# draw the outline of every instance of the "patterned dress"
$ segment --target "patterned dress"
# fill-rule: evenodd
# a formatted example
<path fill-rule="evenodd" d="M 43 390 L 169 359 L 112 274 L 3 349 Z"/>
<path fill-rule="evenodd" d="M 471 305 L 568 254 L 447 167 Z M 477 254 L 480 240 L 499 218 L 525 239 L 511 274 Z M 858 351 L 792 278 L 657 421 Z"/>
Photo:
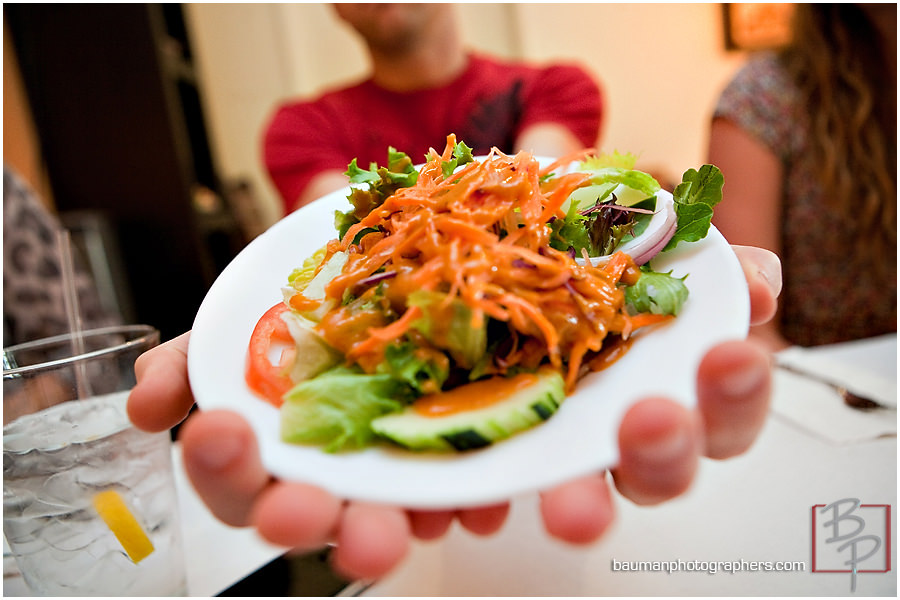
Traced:
<path fill-rule="evenodd" d="M 889 261 L 891 278 L 880 278 L 873 273 L 869 263 L 853 254 L 854 235 L 849 232 L 845 218 L 824 204 L 822 188 L 815 178 L 807 128 L 806 107 L 801 105 L 798 92 L 776 55 L 767 53 L 751 59 L 738 73 L 722 94 L 715 111 L 715 117 L 728 119 L 766 145 L 781 161 L 784 173 L 781 226 L 784 289 L 781 296 L 781 332 L 788 341 L 797 345 L 810 346 L 859 339 L 896 331 L 896 250 L 882 260 Z"/>
<path fill-rule="evenodd" d="M 43 207 L 29 187 L 4 165 L 3 190 L 3 297 L 4 320 L 3 347 L 64 333 L 70 331 L 65 306 L 57 233 L 62 227 L 58 220 Z M 120 317 L 103 311 L 92 276 L 74 254 L 76 266 L 75 279 L 83 330 L 120 323 Z"/>

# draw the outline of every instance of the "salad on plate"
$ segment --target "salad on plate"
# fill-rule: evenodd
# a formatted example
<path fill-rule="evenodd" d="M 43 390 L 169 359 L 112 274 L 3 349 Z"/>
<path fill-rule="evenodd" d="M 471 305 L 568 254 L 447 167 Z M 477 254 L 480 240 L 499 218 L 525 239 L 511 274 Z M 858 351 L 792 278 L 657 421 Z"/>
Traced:
<path fill-rule="evenodd" d="M 432 149 L 418 168 L 407 155 L 390 148 L 386 165 L 363 169 L 353 160 L 347 170 L 352 185 L 347 210 L 335 212 L 335 236 L 288 274 L 280 294 L 273 289 L 273 306 L 260 317 L 248 343 L 245 382 L 256 395 L 280 409 L 281 438 L 287 443 L 318 446 L 328 453 L 347 452 L 382 443 L 415 451 L 453 452 L 481 449 L 551 419 L 586 374 L 609 367 L 628 350 L 634 340 L 675 319 L 690 296 L 687 278 L 652 270 L 650 259 L 679 245 L 701 240 L 709 230 L 713 207 L 721 200 L 723 179 L 712 164 L 687 171 L 673 193 L 665 192 L 651 175 L 634 168 L 635 156 L 625 154 L 597 155 L 587 151 L 550 162 L 526 152 L 508 155 L 496 150 L 480 158 L 451 134 L 442 153 Z"/>

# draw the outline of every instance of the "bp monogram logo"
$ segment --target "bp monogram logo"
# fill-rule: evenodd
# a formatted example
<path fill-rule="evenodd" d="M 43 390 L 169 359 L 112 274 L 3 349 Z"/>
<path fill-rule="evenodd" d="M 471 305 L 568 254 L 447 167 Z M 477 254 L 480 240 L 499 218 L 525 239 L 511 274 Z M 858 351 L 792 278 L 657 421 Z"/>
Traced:
<path fill-rule="evenodd" d="M 891 559 L 890 554 L 891 506 L 882 504 L 863 504 L 857 498 L 846 498 L 827 504 L 817 504 L 812 507 L 812 573 L 848 573 L 850 577 L 850 587 L 852 592 L 856 591 L 857 577 L 859 573 L 887 573 L 890 569 Z"/>

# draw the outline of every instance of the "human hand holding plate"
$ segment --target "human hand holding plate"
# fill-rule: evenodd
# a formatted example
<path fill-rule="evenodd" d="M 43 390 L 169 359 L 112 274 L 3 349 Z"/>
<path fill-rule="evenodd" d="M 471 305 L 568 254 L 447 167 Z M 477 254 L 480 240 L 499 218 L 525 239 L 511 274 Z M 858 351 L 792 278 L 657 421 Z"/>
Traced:
<path fill-rule="evenodd" d="M 229 411 L 196 412 L 180 430 L 184 464 L 192 483 L 213 514 L 233 526 L 253 525 L 266 540 L 287 547 L 314 547 L 338 540 L 333 556 L 334 566 L 350 578 L 375 579 L 393 568 L 404 557 L 411 535 L 429 540 L 442 535 L 455 517 L 468 530 L 484 535 L 500 527 L 507 511 L 504 505 L 456 511 L 403 511 L 399 508 L 341 503 L 341 499 L 316 488 L 272 479 L 261 462 L 254 432 L 242 417 Z M 616 485 L 622 494 L 643 505 L 677 496 L 692 480 L 701 447 L 709 457 L 724 458 L 741 453 L 751 445 L 763 423 L 768 405 L 771 381 L 767 356 L 747 342 L 729 342 L 708 351 L 697 374 L 698 409 L 689 411 L 677 403 L 658 398 L 639 401 L 627 413 L 619 430 L 620 463 L 614 470 Z M 188 386 L 186 363 L 188 333 L 161 345 L 142 357 L 137 366 L 138 382 L 129 400 L 129 413 L 137 426 L 154 431 L 172 427 L 182 420 L 194 402 Z M 612 500 L 603 473 L 595 473 L 562 484 L 542 494 L 541 515 L 549 534 L 571 543 L 588 543 L 601 535 L 613 517 Z M 781 270 L 776 256 L 754 248 L 737 248 L 749 284 L 753 324 L 763 323 L 773 316 Z M 682 444 L 659 443 L 681 439 Z"/>
<path fill-rule="evenodd" d="M 185 465 L 192 481 L 209 508 L 225 522 L 236 525 L 254 524 L 266 539 L 287 546 L 311 546 L 338 539 L 335 561 L 341 570 L 353 577 L 377 577 L 401 558 L 410 533 L 426 539 L 440 535 L 454 517 L 475 533 L 488 533 L 501 525 L 506 509 L 502 501 L 486 508 L 412 510 L 402 514 L 399 509 L 354 502 L 341 504 L 340 497 L 308 485 L 272 479 L 260 458 L 256 433 L 245 418 L 230 412 L 211 409 L 199 412 L 190 419 L 182 431 Z M 685 403 L 656 398 L 636 403 L 626 412 L 618 432 L 618 464 L 614 475 L 622 493 L 641 503 L 656 502 L 678 494 L 691 479 L 701 447 L 710 455 L 722 457 L 742 451 L 754 439 L 767 405 L 769 376 L 765 357 L 743 342 L 728 342 L 707 353 L 697 374 L 698 411 L 686 410 Z M 183 335 L 144 357 L 138 367 L 138 383 L 128 408 L 137 425 L 157 429 L 173 426 L 185 415 L 192 401 L 184 362 L 188 337 Z M 595 470 L 583 476 L 566 482 L 543 494 L 542 514 L 549 533 L 572 543 L 595 540 L 612 518 L 608 488 Z M 775 294 L 765 283 L 756 282 L 758 256 L 741 256 L 752 298 L 755 321 L 769 319 Z M 327 207 L 319 213 L 323 223 L 331 208 Z M 703 413 L 703 427 L 698 427 L 697 413 Z M 684 439 L 682 445 L 658 442 Z M 611 465 L 611 460 L 599 460 L 596 464 Z M 770 269 L 768 281 L 775 281 Z"/>

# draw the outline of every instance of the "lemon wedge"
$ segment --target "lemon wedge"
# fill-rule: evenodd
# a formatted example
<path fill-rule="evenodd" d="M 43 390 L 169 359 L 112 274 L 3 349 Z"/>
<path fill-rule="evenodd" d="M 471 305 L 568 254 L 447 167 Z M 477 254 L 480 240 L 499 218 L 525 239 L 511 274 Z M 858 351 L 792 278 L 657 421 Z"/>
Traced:
<path fill-rule="evenodd" d="M 97 493 L 93 498 L 93 505 L 100 516 L 118 540 L 132 561 L 137 564 L 154 551 L 154 546 L 135 517 L 129 509 L 121 495 L 116 490 L 107 490 Z"/>

